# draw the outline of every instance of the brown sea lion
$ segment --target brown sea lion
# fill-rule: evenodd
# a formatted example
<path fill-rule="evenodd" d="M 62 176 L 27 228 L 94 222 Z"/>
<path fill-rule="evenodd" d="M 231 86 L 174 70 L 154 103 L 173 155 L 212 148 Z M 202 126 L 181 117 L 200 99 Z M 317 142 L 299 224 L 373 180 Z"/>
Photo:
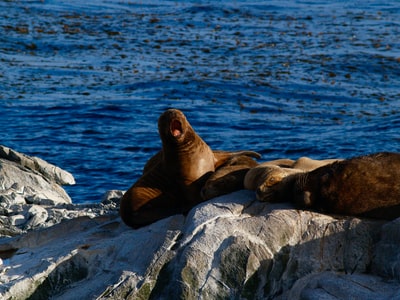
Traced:
<path fill-rule="evenodd" d="M 206 182 L 201 191 L 201 195 L 203 200 L 207 200 L 213 198 L 239 190 L 244 189 L 244 178 L 247 172 L 250 168 L 254 167 L 259 164 L 255 160 L 250 157 L 243 155 L 239 155 L 231 158 L 224 164 L 217 169 L 209 178 Z"/>
<path fill-rule="evenodd" d="M 261 201 L 267 201 L 274 202 L 268 199 L 272 196 L 276 197 L 277 196 L 271 193 L 276 193 L 280 191 L 276 188 L 281 188 L 282 184 L 279 184 L 283 181 L 286 182 L 288 177 L 292 177 L 297 174 L 304 173 L 304 171 L 300 169 L 287 168 L 283 168 L 276 166 L 268 166 L 270 167 L 265 167 L 263 175 L 264 180 L 260 183 L 256 189 L 256 198 Z M 283 198 L 283 195 L 278 196 Z"/>
<path fill-rule="evenodd" d="M 255 190 L 266 180 L 270 170 L 277 170 L 281 168 L 292 168 L 295 161 L 288 159 L 279 159 L 275 160 L 263 162 L 252 168 L 247 172 L 244 181 L 244 189 Z"/>
<path fill-rule="evenodd" d="M 120 216 L 126 224 L 136 228 L 175 214 L 188 212 L 191 208 L 203 200 L 200 195 L 200 190 L 210 175 L 214 172 L 217 167 L 222 165 L 233 156 L 244 155 L 260 158 L 259 154 L 252 151 L 229 152 L 223 151 L 212 151 L 208 145 L 197 135 L 181 111 L 174 109 L 169 109 L 160 116 L 158 122 L 159 133 L 162 143 L 162 150 L 156 154 L 146 163 L 142 175 L 124 195 L 121 200 L 120 209 Z"/>
<path fill-rule="evenodd" d="M 318 168 L 308 173 L 300 175 L 295 181 L 293 189 L 293 201 L 298 208 L 309 208 L 314 209 L 320 212 L 358 216 L 364 216 L 385 219 L 391 219 L 400 217 L 400 153 L 393 153 L 384 152 L 348 159 Z"/>
<path fill-rule="evenodd" d="M 288 184 L 295 174 L 301 173 L 312 170 L 325 165 L 338 161 L 340 159 L 332 159 L 316 160 L 306 157 L 301 157 L 292 163 L 290 167 L 283 167 L 274 165 L 275 161 L 262 163 L 248 172 L 245 178 L 245 188 L 256 190 L 256 196 L 258 200 L 262 201 L 277 202 L 286 200 L 281 200 L 282 197 L 287 197 L 286 185 Z M 289 176 L 292 178 L 284 179 Z M 284 180 L 282 184 L 279 183 Z"/>
<path fill-rule="evenodd" d="M 330 164 L 337 161 L 341 161 L 343 159 L 328 159 L 318 160 L 312 159 L 308 157 L 300 157 L 293 163 L 292 168 L 299 169 L 305 171 L 310 171 L 318 168 L 322 166 Z"/>

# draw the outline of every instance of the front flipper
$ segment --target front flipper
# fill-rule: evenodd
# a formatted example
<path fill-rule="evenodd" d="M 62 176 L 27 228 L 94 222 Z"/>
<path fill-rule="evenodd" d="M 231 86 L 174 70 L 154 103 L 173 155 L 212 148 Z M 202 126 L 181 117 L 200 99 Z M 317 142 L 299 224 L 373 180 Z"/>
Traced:
<path fill-rule="evenodd" d="M 240 154 L 234 154 L 236 155 L 231 155 L 223 164 L 219 166 L 206 182 L 201 191 L 201 195 L 204 201 L 215 197 L 233 192 L 239 190 L 244 189 L 244 178 L 248 170 L 258 165 L 258 164 L 252 157 Z"/>
<path fill-rule="evenodd" d="M 120 215 L 123 221 L 129 226 L 136 228 L 147 225 L 159 220 L 175 214 L 181 213 L 181 204 L 178 198 L 179 194 L 174 191 L 174 184 L 164 171 L 160 164 L 158 164 L 139 178 L 137 182 L 123 195 L 120 205 Z"/>

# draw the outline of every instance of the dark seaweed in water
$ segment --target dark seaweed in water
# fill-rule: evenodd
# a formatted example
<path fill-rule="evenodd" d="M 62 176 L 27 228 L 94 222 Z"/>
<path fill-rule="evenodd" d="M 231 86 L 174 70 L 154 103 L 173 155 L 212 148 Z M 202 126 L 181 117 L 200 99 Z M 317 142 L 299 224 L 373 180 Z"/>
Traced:
<path fill-rule="evenodd" d="M 144 164 L 160 147 L 157 129 L 157 118 L 168 106 L 182 109 L 195 129 L 212 148 L 229 150 L 250 149 L 262 153 L 264 160 L 285 157 L 295 158 L 305 155 L 315 158 L 346 157 L 379 151 L 398 151 L 400 144 L 399 134 L 400 116 L 399 88 L 400 84 L 400 4 L 395 0 L 385 2 L 361 1 L 334 2 L 328 1 L 101 1 L 0 1 L 0 69 L 1 143 L 24 153 L 39 156 L 73 173 L 78 184 L 67 189 L 75 202 L 98 202 L 105 191 L 112 189 L 127 189 L 138 177 Z"/>

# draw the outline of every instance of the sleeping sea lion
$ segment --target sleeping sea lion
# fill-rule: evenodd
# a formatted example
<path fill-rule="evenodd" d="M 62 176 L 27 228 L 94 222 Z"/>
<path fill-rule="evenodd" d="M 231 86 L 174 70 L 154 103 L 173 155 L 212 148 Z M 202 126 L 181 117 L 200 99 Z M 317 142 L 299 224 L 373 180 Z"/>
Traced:
<path fill-rule="evenodd" d="M 300 157 L 293 163 L 292 168 L 299 169 L 305 171 L 311 171 L 320 167 L 323 166 L 333 163 L 337 161 L 341 161 L 343 159 L 328 159 L 318 160 L 312 159 L 308 157 Z"/>
<path fill-rule="evenodd" d="M 295 161 L 288 159 L 275 159 L 277 160 L 268 161 L 260 163 L 256 166 L 250 169 L 246 174 L 244 180 L 244 189 L 255 190 L 266 180 L 270 170 L 278 170 L 281 168 L 292 168 Z"/>
<path fill-rule="evenodd" d="M 194 206 L 203 201 L 200 195 L 200 190 L 210 175 L 214 172 L 216 168 L 222 165 L 231 158 L 238 155 L 244 155 L 259 158 L 259 154 L 252 151 L 240 151 L 236 152 L 214 151 L 197 135 L 183 113 L 176 109 L 169 109 L 159 116 L 158 129 L 162 144 L 162 150 L 149 159 L 144 168 L 143 174 L 123 196 L 120 205 L 120 214 L 123 221 L 128 225 L 135 228 L 149 224 L 158 220 L 174 214 L 186 213 Z"/>
<path fill-rule="evenodd" d="M 352 158 L 321 167 L 308 173 L 302 174 L 296 178 L 293 188 L 293 201 L 298 208 L 314 209 L 320 212 L 358 216 L 363 216 L 384 219 L 391 219 L 400 217 L 400 153 L 395 153 L 384 152 Z"/>
<path fill-rule="evenodd" d="M 217 169 L 209 178 L 206 182 L 201 191 L 201 195 L 203 200 L 207 200 L 213 198 L 239 190 L 244 189 L 244 178 L 247 172 L 250 168 L 254 167 L 259 164 L 255 160 L 248 156 L 243 155 L 239 155 L 231 158 L 224 164 Z"/>
<path fill-rule="evenodd" d="M 293 177 L 300 173 L 304 173 L 304 171 L 300 169 L 287 168 L 283 168 L 276 166 L 265 166 L 263 176 L 264 180 L 260 182 L 256 189 L 256 198 L 261 201 L 277 202 L 275 201 L 278 196 L 276 193 L 280 193 L 279 194 L 279 198 L 284 197 L 286 188 L 282 191 L 278 190 L 285 186 L 284 184 L 281 184 L 281 182 L 289 182 L 289 178 Z M 271 199 L 272 195 L 275 198 Z"/>
<path fill-rule="evenodd" d="M 332 159 L 316 160 L 306 157 L 300 157 L 290 165 L 286 164 L 290 167 L 282 167 L 282 165 L 275 165 L 276 162 L 281 160 L 270 161 L 262 163 L 252 169 L 246 174 L 245 181 L 245 187 L 248 189 L 256 190 L 256 196 L 258 200 L 263 201 L 275 202 L 288 201 L 283 199 L 288 197 L 287 192 L 288 188 L 285 186 L 290 183 L 295 174 L 303 173 L 306 171 L 310 171 L 322 166 L 338 161 L 340 159 Z M 281 181 L 285 181 L 281 185 Z M 286 177 L 291 177 L 287 179 Z"/>

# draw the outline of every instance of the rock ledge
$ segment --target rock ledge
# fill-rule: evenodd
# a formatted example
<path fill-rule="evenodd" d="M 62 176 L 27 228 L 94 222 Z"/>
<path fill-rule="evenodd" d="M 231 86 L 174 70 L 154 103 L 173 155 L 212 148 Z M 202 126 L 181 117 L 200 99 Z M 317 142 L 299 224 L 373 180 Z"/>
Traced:
<path fill-rule="evenodd" d="M 118 208 L 123 191 L 110 191 L 100 204 L 74 205 L 60 185 L 74 183 L 72 175 L 40 159 L 28 157 L 8 148 L 0 147 L 0 299 L 274 299 L 400 299 L 400 218 L 391 222 L 325 215 L 307 211 L 297 210 L 288 204 L 269 204 L 256 201 L 254 193 L 244 190 L 204 202 L 191 210 L 187 216 L 176 215 L 137 230 L 128 227 L 119 219 Z"/>

